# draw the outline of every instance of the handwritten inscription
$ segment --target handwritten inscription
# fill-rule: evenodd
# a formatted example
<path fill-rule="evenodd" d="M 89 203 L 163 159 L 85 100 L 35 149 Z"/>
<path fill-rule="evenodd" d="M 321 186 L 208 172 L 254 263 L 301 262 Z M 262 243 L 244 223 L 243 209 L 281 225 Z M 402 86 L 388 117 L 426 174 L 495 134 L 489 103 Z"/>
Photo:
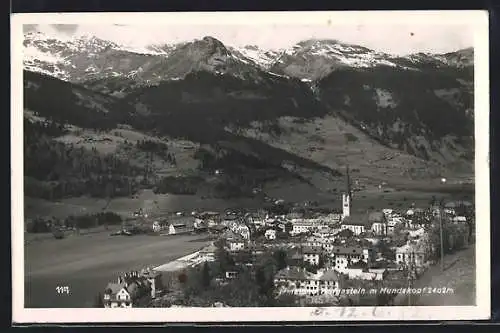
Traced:
<path fill-rule="evenodd" d="M 311 313 L 312 316 L 330 316 L 335 315 L 344 318 L 352 318 L 356 317 L 357 308 L 353 307 L 328 308 L 324 307 L 318 307 L 320 308 L 315 308 Z"/>

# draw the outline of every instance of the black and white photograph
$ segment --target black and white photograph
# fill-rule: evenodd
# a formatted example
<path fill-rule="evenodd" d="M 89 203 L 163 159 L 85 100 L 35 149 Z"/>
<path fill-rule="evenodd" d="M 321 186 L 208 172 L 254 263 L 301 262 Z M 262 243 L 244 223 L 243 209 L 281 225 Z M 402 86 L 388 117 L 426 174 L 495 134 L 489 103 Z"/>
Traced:
<path fill-rule="evenodd" d="M 305 12 L 17 14 L 12 16 L 12 219 L 14 320 L 21 322 L 194 322 L 235 321 L 487 319 L 490 311 L 489 202 L 489 175 L 488 14 L 480 11 L 438 11 L 434 12 Z"/>

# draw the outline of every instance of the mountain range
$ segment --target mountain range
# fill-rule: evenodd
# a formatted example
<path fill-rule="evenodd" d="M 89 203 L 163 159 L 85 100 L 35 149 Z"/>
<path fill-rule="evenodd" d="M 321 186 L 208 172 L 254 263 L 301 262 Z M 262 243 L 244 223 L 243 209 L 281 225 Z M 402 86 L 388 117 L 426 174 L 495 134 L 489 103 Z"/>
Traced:
<path fill-rule="evenodd" d="M 181 161 L 185 160 L 192 173 L 206 172 L 209 164 L 212 169 L 236 167 L 234 175 L 242 172 L 235 164 L 254 165 L 253 170 L 276 170 L 328 191 L 337 188 L 346 164 L 358 173 L 357 178 L 368 183 L 391 182 L 395 185 L 472 174 L 474 143 L 474 63 L 473 48 L 442 54 L 424 53 L 396 56 L 333 40 L 313 39 L 302 41 L 285 50 L 262 50 L 258 46 L 232 47 L 212 37 L 175 44 L 153 45 L 137 50 L 91 36 L 72 38 L 58 38 L 38 32 L 25 33 L 24 48 L 24 79 L 25 116 L 30 119 L 45 119 L 77 129 L 88 137 L 97 136 L 95 130 L 112 132 L 121 127 L 121 142 L 133 140 L 123 139 L 123 126 L 130 126 L 127 132 L 179 147 L 181 141 L 196 149 L 177 149 L 177 166 L 168 166 L 169 171 L 184 175 L 186 171 Z M 68 133 L 51 139 L 68 144 Z M 260 181 L 253 179 L 249 183 L 255 185 Z M 70 137 L 81 135 L 73 132 Z"/>

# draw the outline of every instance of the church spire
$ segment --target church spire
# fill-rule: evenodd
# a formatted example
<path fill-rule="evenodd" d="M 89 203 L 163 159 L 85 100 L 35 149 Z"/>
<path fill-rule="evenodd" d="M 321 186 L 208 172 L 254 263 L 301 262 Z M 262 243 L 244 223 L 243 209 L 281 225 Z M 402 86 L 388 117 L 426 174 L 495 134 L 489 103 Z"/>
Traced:
<path fill-rule="evenodd" d="M 349 171 L 349 167 L 347 164 L 346 169 L 346 194 L 350 197 L 352 196 L 351 183 Z"/>
<path fill-rule="evenodd" d="M 349 172 L 349 168 L 350 167 L 346 166 L 346 192 L 342 194 L 343 210 L 342 217 L 343 219 L 349 216 L 350 216 L 351 206 L 351 195 L 352 197 Z"/>

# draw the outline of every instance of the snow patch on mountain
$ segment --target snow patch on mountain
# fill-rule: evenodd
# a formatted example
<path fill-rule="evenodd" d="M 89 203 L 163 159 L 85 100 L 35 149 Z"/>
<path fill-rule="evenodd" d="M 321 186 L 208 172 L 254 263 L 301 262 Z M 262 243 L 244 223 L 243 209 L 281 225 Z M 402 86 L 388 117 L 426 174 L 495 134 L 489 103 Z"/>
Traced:
<path fill-rule="evenodd" d="M 241 47 L 231 47 L 229 48 L 232 53 L 239 57 L 240 60 L 246 61 L 250 61 L 264 69 L 268 69 L 280 54 L 280 51 L 268 50 L 264 50 L 258 47 L 253 45 Z"/>

